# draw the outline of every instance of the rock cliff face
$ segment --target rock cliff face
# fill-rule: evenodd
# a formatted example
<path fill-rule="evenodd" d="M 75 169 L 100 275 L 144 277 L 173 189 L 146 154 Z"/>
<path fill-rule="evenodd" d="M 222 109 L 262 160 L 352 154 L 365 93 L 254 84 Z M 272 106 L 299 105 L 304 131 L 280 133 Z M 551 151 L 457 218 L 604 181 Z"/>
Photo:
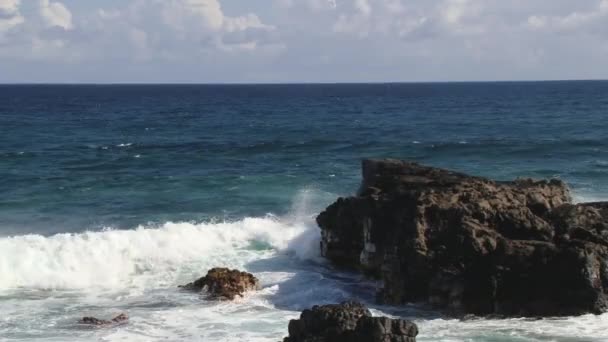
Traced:
<path fill-rule="evenodd" d="M 559 180 L 537 181 L 525 179 L 508 182 L 499 182 L 398 160 L 364 160 L 363 165 L 363 182 L 356 196 L 339 199 L 318 216 L 317 221 L 322 231 L 321 253 L 336 264 L 359 269 L 382 280 L 384 285 L 378 295 L 383 303 L 426 302 L 457 313 L 492 314 L 524 316 L 566 315 L 603 312 L 607 309 L 608 271 L 608 203 L 572 204 L 567 186 Z"/>
<path fill-rule="evenodd" d="M 418 331 L 417 326 L 412 322 L 384 317 L 372 317 L 368 309 L 356 302 L 346 302 L 339 304 L 316 306 L 309 310 L 304 310 L 298 320 L 291 320 L 289 324 L 289 337 L 285 338 L 283 342 L 415 342 Z"/>
<path fill-rule="evenodd" d="M 194 282 L 179 287 L 187 290 L 198 291 L 206 291 L 209 296 L 213 299 L 228 300 L 233 300 L 238 296 L 242 296 L 245 292 L 259 289 L 260 285 L 258 279 L 250 273 L 224 268 L 213 268 L 203 277 Z"/>

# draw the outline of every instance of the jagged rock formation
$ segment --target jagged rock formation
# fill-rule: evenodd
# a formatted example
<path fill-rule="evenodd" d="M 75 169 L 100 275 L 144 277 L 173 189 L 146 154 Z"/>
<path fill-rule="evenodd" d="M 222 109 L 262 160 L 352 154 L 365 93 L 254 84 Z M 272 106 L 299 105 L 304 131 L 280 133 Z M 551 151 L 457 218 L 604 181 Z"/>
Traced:
<path fill-rule="evenodd" d="M 225 268 L 213 268 L 203 277 L 194 282 L 179 287 L 193 291 L 204 291 L 213 299 L 223 299 L 232 300 L 239 296 L 243 296 L 244 292 L 260 289 L 259 281 L 256 277 L 249 273 L 236 270 L 232 270 Z"/>
<path fill-rule="evenodd" d="M 410 321 L 392 319 L 385 317 L 372 317 L 368 309 L 358 302 L 345 302 L 344 303 L 321 306 L 315 306 L 311 309 L 303 311 L 299 319 L 289 321 L 289 337 L 284 338 L 284 342 L 415 342 L 418 331 L 417 326 Z"/>
<path fill-rule="evenodd" d="M 603 312 L 607 309 L 608 271 L 608 203 L 572 204 L 567 186 L 561 180 L 539 181 L 524 179 L 507 182 L 499 182 L 399 160 L 364 160 L 363 165 L 363 181 L 357 196 L 339 199 L 318 216 L 317 221 L 322 231 L 321 253 L 336 264 L 359 269 L 382 280 L 384 285 L 377 296 L 384 303 L 426 302 L 457 313 L 498 314 L 511 316 L 566 315 Z"/>

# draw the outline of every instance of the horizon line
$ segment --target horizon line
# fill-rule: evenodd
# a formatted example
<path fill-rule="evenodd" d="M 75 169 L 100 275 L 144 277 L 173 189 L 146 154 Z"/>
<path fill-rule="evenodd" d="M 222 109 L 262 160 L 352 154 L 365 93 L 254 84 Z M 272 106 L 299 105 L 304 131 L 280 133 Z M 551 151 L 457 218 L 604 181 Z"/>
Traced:
<path fill-rule="evenodd" d="M 542 80 L 474 80 L 452 81 L 337 81 L 293 82 L 0 82 L 0 86 L 32 86 L 55 85 L 88 85 L 99 86 L 136 85 L 140 86 L 151 85 L 175 85 L 179 86 L 184 85 L 213 86 L 245 86 L 249 85 L 253 86 L 268 85 L 380 85 L 403 84 L 454 84 L 477 83 L 546 83 L 569 82 L 606 82 L 608 79 L 550 79 Z"/>

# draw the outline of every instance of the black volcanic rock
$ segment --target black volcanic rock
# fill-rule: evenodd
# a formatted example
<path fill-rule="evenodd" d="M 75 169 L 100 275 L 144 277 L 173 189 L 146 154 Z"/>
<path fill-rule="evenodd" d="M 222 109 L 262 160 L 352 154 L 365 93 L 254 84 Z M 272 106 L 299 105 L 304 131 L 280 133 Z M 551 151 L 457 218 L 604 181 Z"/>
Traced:
<path fill-rule="evenodd" d="M 372 317 L 368 309 L 358 302 L 343 302 L 345 303 L 320 306 L 315 306 L 311 309 L 303 311 L 299 319 L 289 321 L 289 337 L 284 338 L 284 342 L 415 342 L 418 331 L 417 326 L 412 322 L 384 317 Z"/>
<path fill-rule="evenodd" d="M 259 280 L 253 275 L 249 273 L 236 270 L 231 270 L 227 268 L 214 268 L 208 271 L 207 275 L 193 282 L 179 287 L 184 289 L 199 292 L 204 291 L 213 299 L 228 300 L 232 300 L 239 296 L 243 296 L 245 292 L 256 290 L 260 288 Z"/>
<path fill-rule="evenodd" d="M 604 312 L 607 307 L 606 291 L 608 286 L 608 203 L 572 204 L 567 186 L 560 180 L 540 181 L 521 179 L 510 182 L 499 182 L 399 160 L 364 160 L 363 165 L 363 182 L 356 196 L 339 199 L 316 218 L 322 232 L 321 250 L 323 255 L 338 265 L 359 269 L 382 280 L 384 285 L 378 296 L 383 303 L 427 302 L 456 313 L 497 314 L 512 316 L 533 316 L 566 315 Z"/>
<path fill-rule="evenodd" d="M 128 321 L 128 315 L 127 315 L 123 313 L 115 317 L 110 320 L 107 320 L 99 319 L 95 317 L 83 317 L 80 321 L 79 319 L 78 323 L 82 324 L 98 326 L 104 326 L 122 323 L 124 323 Z"/>

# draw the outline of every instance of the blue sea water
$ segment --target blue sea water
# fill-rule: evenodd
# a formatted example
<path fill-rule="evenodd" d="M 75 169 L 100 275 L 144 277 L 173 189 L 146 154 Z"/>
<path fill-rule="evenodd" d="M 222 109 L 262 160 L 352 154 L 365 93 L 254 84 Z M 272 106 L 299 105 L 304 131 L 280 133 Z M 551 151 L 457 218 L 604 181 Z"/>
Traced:
<path fill-rule="evenodd" d="M 608 200 L 608 81 L 575 81 L 567 82 L 534 82 L 415 84 L 193 85 L 0 85 L 0 313 L 0 340 L 92 341 L 158 341 L 277 341 L 286 334 L 287 321 L 304 308 L 359 296 L 380 313 L 414 318 L 421 328 L 420 341 L 608 341 L 608 315 L 535 321 L 519 320 L 451 320 L 419 307 L 391 308 L 374 306 L 371 294 L 376 285 L 353 274 L 337 272 L 318 257 L 318 232 L 313 217 L 337 197 L 355 192 L 360 178 L 360 159 L 367 157 L 403 158 L 497 179 L 558 177 L 569 183 L 577 200 Z M 176 286 L 202 275 L 212 266 L 232 266 L 257 273 L 265 289 L 236 303 L 208 303 L 175 290 Z M 82 315 L 108 316 L 127 311 L 132 317 L 128 325 L 106 329 L 85 329 L 73 323 Z"/>

